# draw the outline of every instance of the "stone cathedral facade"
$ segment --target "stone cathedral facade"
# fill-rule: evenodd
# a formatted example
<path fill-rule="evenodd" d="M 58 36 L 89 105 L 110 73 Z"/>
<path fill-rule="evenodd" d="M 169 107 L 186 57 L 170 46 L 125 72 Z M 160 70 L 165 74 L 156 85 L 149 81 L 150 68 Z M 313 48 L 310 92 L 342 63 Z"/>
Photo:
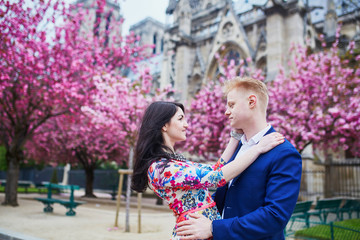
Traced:
<path fill-rule="evenodd" d="M 218 66 L 215 54 L 220 53 L 222 58 L 233 59 L 237 62 L 242 59 L 251 67 L 262 69 L 267 81 L 274 79 L 278 71 L 279 64 L 286 66 L 289 59 L 289 50 L 292 44 L 309 45 L 313 50 L 320 49 L 319 35 L 323 34 L 329 43 L 335 39 L 336 28 L 338 23 L 342 23 L 340 43 L 345 50 L 350 40 L 355 40 L 359 47 L 360 37 L 360 4 L 355 1 L 313 0 L 240 0 L 236 1 L 226 0 L 169 0 L 166 14 L 171 20 L 164 24 L 153 19 L 147 18 L 131 27 L 130 30 L 141 36 L 141 44 L 153 44 L 157 46 L 152 50 L 157 56 L 157 66 L 153 68 L 154 79 L 157 86 L 165 86 L 169 84 L 181 92 L 175 97 L 180 101 L 190 101 L 203 84 L 209 81 L 215 81 L 222 70 Z"/>

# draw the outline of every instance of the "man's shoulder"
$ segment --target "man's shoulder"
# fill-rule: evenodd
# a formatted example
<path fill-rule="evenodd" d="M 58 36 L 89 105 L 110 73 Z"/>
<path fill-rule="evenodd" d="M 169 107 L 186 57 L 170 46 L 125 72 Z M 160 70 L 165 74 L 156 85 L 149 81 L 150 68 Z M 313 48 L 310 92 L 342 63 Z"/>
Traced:
<path fill-rule="evenodd" d="M 284 143 L 283 143 L 279 145 L 280 149 L 287 149 L 292 150 L 298 152 L 292 143 L 286 139 L 285 139 Z"/>
<path fill-rule="evenodd" d="M 285 142 L 277 146 L 273 149 L 269 151 L 272 155 L 276 155 L 277 157 L 286 156 L 292 156 L 296 158 L 301 159 L 301 155 L 300 154 L 294 146 L 294 145 L 289 142 L 289 141 L 285 139 Z"/>

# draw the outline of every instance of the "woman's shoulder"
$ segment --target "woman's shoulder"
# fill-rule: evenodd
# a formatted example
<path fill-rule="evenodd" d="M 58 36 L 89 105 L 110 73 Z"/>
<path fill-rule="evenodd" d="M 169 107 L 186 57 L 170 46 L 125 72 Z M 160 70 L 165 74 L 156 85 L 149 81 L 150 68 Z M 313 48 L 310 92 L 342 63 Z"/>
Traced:
<path fill-rule="evenodd" d="M 167 161 L 169 161 L 165 158 L 155 158 L 157 159 L 153 159 L 150 165 L 151 166 L 152 166 L 163 163 Z"/>
<path fill-rule="evenodd" d="M 150 166 L 154 168 L 158 168 L 163 167 L 167 165 L 171 162 L 171 159 L 163 158 L 158 158 L 154 160 L 150 165 Z"/>
<path fill-rule="evenodd" d="M 176 159 L 169 158 L 159 158 L 155 160 L 154 160 L 150 166 L 154 169 L 161 169 L 166 168 L 172 166 L 176 167 L 189 166 L 190 161 L 180 161 Z"/>

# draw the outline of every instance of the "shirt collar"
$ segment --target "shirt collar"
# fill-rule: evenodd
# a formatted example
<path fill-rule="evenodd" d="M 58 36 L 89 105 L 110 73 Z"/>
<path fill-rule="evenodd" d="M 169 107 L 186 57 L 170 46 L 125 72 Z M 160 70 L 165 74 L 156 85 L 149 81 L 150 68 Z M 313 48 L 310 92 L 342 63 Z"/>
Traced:
<path fill-rule="evenodd" d="M 243 145 L 247 145 L 251 146 L 257 144 L 266 133 L 270 130 L 271 126 L 269 123 L 267 126 L 255 135 L 248 141 L 247 141 L 244 133 L 242 137 L 241 138 L 241 142 Z"/>

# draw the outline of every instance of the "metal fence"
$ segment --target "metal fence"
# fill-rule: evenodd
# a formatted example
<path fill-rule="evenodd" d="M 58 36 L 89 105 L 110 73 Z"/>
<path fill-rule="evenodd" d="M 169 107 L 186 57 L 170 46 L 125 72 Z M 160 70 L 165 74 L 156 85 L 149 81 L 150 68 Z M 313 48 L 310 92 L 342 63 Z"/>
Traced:
<path fill-rule="evenodd" d="M 315 240 L 319 239 L 330 240 L 360 240 L 360 227 L 354 223 L 345 223 L 348 221 L 342 222 L 331 222 L 326 224 L 319 222 L 311 222 L 311 227 L 307 228 L 304 219 L 297 219 L 295 225 L 295 229 L 292 230 L 288 227 L 285 232 L 286 239 L 289 240 L 295 239 L 296 240 Z"/>
<path fill-rule="evenodd" d="M 50 182 L 55 170 L 57 174 L 57 179 L 60 184 L 63 180 L 64 172 L 64 167 L 55 167 L 57 168 L 50 167 L 46 167 L 40 170 L 34 168 L 30 168 L 20 169 L 19 174 L 19 180 L 32 181 L 35 185 L 45 181 Z M 94 172 L 94 177 L 93 188 L 101 190 L 112 190 L 117 189 L 119 179 L 119 175 L 117 170 L 108 169 L 106 170 L 95 169 Z M 68 184 L 78 185 L 83 189 L 86 185 L 86 176 L 84 170 L 70 170 L 68 173 L 69 177 L 68 180 Z M 7 173 L 4 171 L 0 171 L 0 179 L 6 179 Z"/>
<path fill-rule="evenodd" d="M 300 189 L 299 200 L 301 201 L 323 199 L 321 198 L 339 197 L 360 198 L 360 159 L 347 159 L 342 161 L 323 163 L 314 163 L 312 160 L 306 159 L 303 162 L 302 180 Z"/>

